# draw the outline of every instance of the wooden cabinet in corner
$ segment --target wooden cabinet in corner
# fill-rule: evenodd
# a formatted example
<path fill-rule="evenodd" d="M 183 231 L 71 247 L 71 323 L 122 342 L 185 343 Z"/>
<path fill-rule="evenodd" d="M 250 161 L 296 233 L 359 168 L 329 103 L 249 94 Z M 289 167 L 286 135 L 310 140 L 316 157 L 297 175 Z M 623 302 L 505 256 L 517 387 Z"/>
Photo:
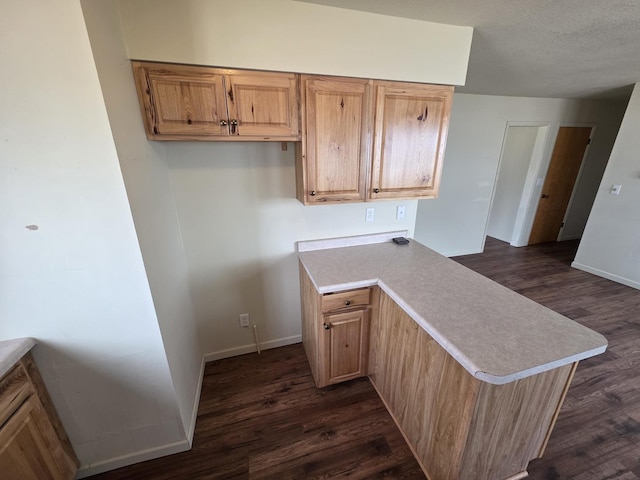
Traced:
<path fill-rule="evenodd" d="M 434 198 L 438 195 L 454 87 L 447 86 L 348 78 L 301 75 L 301 106 L 302 142 L 296 146 L 297 199 L 306 205 L 408 198 Z"/>
<path fill-rule="evenodd" d="M 297 74 L 213 68 L 208 67 L 132 61 L 132 65 L 144 123 L 148 140 L 217 141 L 296 141 L 300 139 L 298 116 L 298 78 Z"/>
<path fill-rule="evenodd" d="M 0 379 L 0 478 L 8 480 L 69 480 L 74 478 L 78 468 L 78 461 L 57 415 L 31 355 L 27 353 L 9 372 Z"/>

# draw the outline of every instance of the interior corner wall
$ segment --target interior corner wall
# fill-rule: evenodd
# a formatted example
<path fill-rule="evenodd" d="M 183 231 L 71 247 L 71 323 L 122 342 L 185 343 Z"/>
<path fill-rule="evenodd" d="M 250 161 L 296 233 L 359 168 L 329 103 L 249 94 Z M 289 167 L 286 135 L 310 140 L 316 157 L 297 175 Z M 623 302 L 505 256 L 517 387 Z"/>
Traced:
<path fill-rule="evenodd" d="M 120 6 L 131 58 L 226 67 L 284 71 L 458 85 L 463 85 L 465 81 L 473 31 L 471 27 L 447 25 L 288 0 L 120 0 Z"/>
<path fill-rule="evenodd" d="M 166 145 L 172 183 L 189 265 L 190 277 L 200 332 L 207 352 L 214 358 L 255 351 L 253 329 L 239 328 L 238 317 L 239 313 L 250 313 L 252 323 L 256 323 L 263 349 L 300 341 L 301 327 L 299 276 L 296 246 L 297 241 L 401 230 L 407 230 L 412 237 L 418 201 L 390 201 L 336 205 L 305 206 L 296 200 L 293 144 L 284 153 L 279 142 L 174 142 Z M 405 220 L 396 220 L 397 205 L 406 205 Z M 366 207 L 375 208 L 374 222 L 365 222 Z"/>
<path fill-rule="evenodd" d="M 106 460 L 164 445 L 177 448 L 184 437 L 183 426 L 112 137 L 79 1 L 5 0 L 0 17 L 0 61 L 4 72 L 0 92 L 0 267 L 0 339 L 31 336 L 38 340 L 33 355 L 82 467 L 99 465 Z"/>
<path fill-rule="evenodd" d="M 585 172 L 577 188 L 586 194 L 578 197 L 572 208 L 579 212 L 589 211 L 595 192 L 589 193 L 591 177 L 604 169 L 616 136 L 618 126 L 624 111 L 624 103 L 604 101 L 491 96 L 455 93 L 440 189 L 439 198 L 419 201 L 415 230 L 415 239 L 446 256 L 462 255 L 481 252 L 483 248 L 491 200 L 507 122 L 549 123 L 550 129 L 543 159 L 542 172 L 546 171 L 559 126 L 580 123 L 596 123 L 597 128 L 586 163 Z M 542 187 L 538 186 L 534 193 L 539 194 Z M 570 212 L 570 218 L 574 218 L 574 212 Z M 580 229 L 577 220 L 575 229 Z"/>
<path fill-rule="evenodd" d="M 607 166 L 597 192 L 597 196 L 587 223 L 573 266 L 597 275 L 640 289 L 640 207 L 640 171 L 637 158 L 640 147 L 640 84 L 636 84 L 625 114 Z M 621 184 L 622 188 L 619 195 L 609 194 L 613 184 Z"/>
<path fill-rule="evenodd" d="M 167 159 L 163 143 L 146 141 L 130 62 L 128 56 L 116 0 L 85 0 L 82 4 L 93 53 L 123 175 L 128 197 L 170 369 L 185 431 L 188 437 L 192 437 L 199 391 L 202 355 L 189 287 L 188 269 L 174 200 L 171 189 Z"/>

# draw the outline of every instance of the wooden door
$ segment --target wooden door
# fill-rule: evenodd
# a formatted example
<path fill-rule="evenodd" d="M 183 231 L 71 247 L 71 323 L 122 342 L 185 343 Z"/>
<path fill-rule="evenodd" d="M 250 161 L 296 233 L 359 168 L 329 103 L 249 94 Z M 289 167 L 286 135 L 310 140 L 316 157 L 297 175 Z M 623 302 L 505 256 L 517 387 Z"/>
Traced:
<path fill-rule="evenodd" d="M 303 187 L 298 191 L 298 198 L 305 203 L 326 203 L 348 201 L 364 201 L 367 170 L 370 148 L 371 102 L 371 81 L 364 79 L 351 79 L 332 77 L 303 76 L 303 117 L 305 133 L 302 148 Z"/>
<path fill-rule="evenodd" d="M 366 375 L 366 354 L 368 331 L 368 310 L 358 310 L 349 312 L 324 316 L 323 322 L 324 384 L 331 384 Z"/>
<path fill-rule="evenodd" d="M 43 479 L 58 480 L 75 478 L 75 471 L 62 468 L 56 460 L 52 452 L 59 447 L 59 441 L 53 428 L 37 400 L 32 397 L 25 401 L 9 420 L 0 428 L 0 477 L 4 480 L 39 480 Z"/>
<path fill-rule="evenodd" d="M 229 130 L 224 79 L 224 75 L 212 68 L 133 62 L 134 71 L 138 93 L 146 120 L 145 122 L 148 139 L 178 139 L 182 136 L 229 136 Z"/>
<path fill-rule="evenodd" d="M 567 208 L 585 153 L 591 133 L 591 127 L 560 127 L 537 210 L 528 244 L 534 244 L 557 241 Z"/>
<path fill-rule="evenodd" d="M 454 87 L 390 82 L 376 82 L 374 142 L 373 151 L 371 182 L 368 195 L 368 199 L 378 199 L 412 197 L 436 197 L 438 193 Z"/>
<path fill-rule="evenodd" d="M 227 78 L 227 96 L 229 115 L 230 131 L 231 135 L 274 137 L 288 137 L 294 139 L 299 138 L 297 78 L 296 74 L 260 72 L 241 72 L 230 74 Z"/>

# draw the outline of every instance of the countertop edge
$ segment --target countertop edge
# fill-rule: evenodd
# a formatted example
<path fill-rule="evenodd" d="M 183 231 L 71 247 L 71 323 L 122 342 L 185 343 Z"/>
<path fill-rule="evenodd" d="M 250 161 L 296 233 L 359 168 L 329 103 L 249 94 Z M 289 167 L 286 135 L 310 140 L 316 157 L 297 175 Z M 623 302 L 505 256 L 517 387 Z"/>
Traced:
<path fill-rule="evenodd" d="M 0 378 L 4 377 L 15 365 L 18 361 L 36 345 L 36 339 L 29 337 L 24 337 L 10 340 L 0 341 Z"/>
<path fill-rule="evenodd" d="M 604 341 L 603 345 L 520 371 L 506 375 L 498 375 L 485 372 L 448 340 L 435 328 L 420 315 L 397 293 L 380 277 L 322 286 L 318 286 L 303 258 L 299 255 L 299 259 L 319 294 L 323 294 L 373 286 L 378 286 L 395 302 L 428 334 L 473 377 L 490 384 L 500 385 L 505 384 L 592 357 L 606 351 L 608 343 L 605 337 L 600 335 Z"/>

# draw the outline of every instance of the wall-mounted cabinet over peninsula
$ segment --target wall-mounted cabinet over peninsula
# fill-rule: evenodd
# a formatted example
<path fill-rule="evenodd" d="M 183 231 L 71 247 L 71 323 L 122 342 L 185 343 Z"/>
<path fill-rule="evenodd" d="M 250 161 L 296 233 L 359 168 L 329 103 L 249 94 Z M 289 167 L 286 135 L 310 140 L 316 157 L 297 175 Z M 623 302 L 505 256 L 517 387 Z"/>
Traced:
<path fill-rule="evenodd" d="M 454 87 L 403 82 L 257 71 L 133 61 L 132 65 L 147 137 L 151 140 L 200 141 L 296 141 L 296 196 L 304 205 L 412 198 L 433 198 L 438 195 Z"/>
<path fill-rule="evenodd" d="M 297 74 L 228 69 L 133 61 L 132 65 L 147 136 L 150 140 L 215 141 L 296 141 L 300 139 L 298 121 L 298 78 Z"/>
<path fill-rule="evenodd" d="M 309 76 L 303 75 L 301 79 L 301 102 L 302 142 L 296 147 L 297 197 L 304 204 L 311 204 L 379 200 L 398 198 L 428 198 L 437 196 L 442 168 L 454 87 L 444 86 L 347 78 Z"/>

